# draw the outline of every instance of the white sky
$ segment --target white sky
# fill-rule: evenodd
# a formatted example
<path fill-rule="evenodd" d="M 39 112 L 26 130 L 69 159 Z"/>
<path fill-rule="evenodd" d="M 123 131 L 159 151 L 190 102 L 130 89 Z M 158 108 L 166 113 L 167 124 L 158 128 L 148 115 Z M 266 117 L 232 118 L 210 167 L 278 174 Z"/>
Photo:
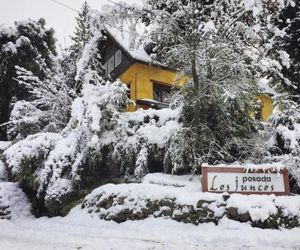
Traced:
<path fill-rule="evenodd" d="M 46 20 L 47 27 L 52 27 L 55 29 L 56 35 L 63 47 L 70 44 L 70 40 L 69 36 L 73 33 L 75 25 L 75 17 L 77 13 L 54 2 L 50 0 L 0 0 L 0 24 L 4 24 L 13 25 L 14 21 L 27 19 L 30 18 L 35 20 L 42 17 Z M 77 10 L 80 10 L 82 3 L 83 5 L 84 0 L 57 0 Z M 106 4 L 111 4 L 106 0 L 86 0 L 92 8 L 99 9 Z M 128 0 L 125 2 L 139 2 L 139 0 Z"/>

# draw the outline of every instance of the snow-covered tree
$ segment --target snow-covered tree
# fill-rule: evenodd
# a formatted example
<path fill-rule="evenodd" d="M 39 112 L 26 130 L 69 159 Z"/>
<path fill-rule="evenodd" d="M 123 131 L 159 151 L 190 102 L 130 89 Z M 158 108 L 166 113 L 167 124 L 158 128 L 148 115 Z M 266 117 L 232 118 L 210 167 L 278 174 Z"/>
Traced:
<path fill-rule="evenodd" d="M 16 80 L 20 86 L 27 90 L 30 95 L 30 99 L 26 101 L 24 100 L 18 101 L 14 104 L 11 112 L 10 119 L 6 124 L 8 127 L 7 135 L 9 140 L 18 140 L 23 139 L 28 135 L 40 132 L 60 132 L 66 125 L 70 117 L 70 110 L 72 101 L 75 97 L 75 92 L 67 85 L 65 76 L 60 69 L 59 64 L 56 64 L 56 67 L 47 72 L 47 76 L 42 80 L 41 80 L 31 72 L 16 65 L 17 75 Z"/>
<path fill-rule="evenodd" d="M 71 119 L 65 128 L 61 133 L 51 133 L 47 132 L 34 134 L 16 143 L 4 152 L 5 162 L 12 178 L 20 182 L 22 187 L 26 187 L 31 189 L 39 203 L 41 207 L 47 208 L 48 213 L 53 214 L 61 213 L 61 210 L 65 203 L 76 195 L 86 176 L 82 173 L 87 173 L 96 167 L 96 163 L 92 161 L 102 154 L 99 145 L 101 136 L 104 131 L 113 129 L 116 123 L 116 120 L 121 110 L 125 109 L 128 103 L 127 90 L 127 86 L 119 82 L 105 82 L 103 81 L 96 84 L 84 84 L 81 95 L 76 98 L 72 105 Z M 98 168 L 99 173 L 101 173 L 101 164 Z"/>
<path fill-rule="evenodd" d="M 227 45 L 234 48 L 235 53 L 241 56 L 247 52 L 248 60 L 253 61 L 255 56 L 258 57 L 265 53 L 265 47 L 258 48 L 262 41 L 271 38 L 268 32 L 275 32 L 274 24 L 270 22 L 277 15 L 272 12 L 280 10 L 281 1 L 270 4 L 266 1 L 246 1 L 242 0 L 238 1 L 197 1 L 189 0 L 187 1 L 148 1 L 145 7 L 147 11 L 146 23 L 155 27 L 151 30 L 152 39 L 157 45 L 153 54 L 160 60 L 170 65 L 176 66 L 193 77 L 193 83 L 197 89 L 201 81 L 204 82 L 212 78 L 214 71 L 209 66 L 215 63 L 217 53 L 225 53 L 222 49 Z M 263 23 L 264 17 L 270 14 L 268 23 Z"/>
<path fill-rule="evenodd" d="M 267 152 L 264 158 L 263 158 L 265 162 L 282 162 L 289 170 L 290 177 L 290 182 L 291 188 L 293 193 L 300 193 L 300 160 L 299 156 L 300 152 L 300 118 L 299 105 L 295 103 L 292 105 L 290 101 L 290 107 L 282 112 L 279 112 L 272 116 L 270 120 L 270 126 L 272 130 L 270 134 L 271 135 L 265 148 L 262 148 L 262 152 Z"/>
<path fill-rule="evenodd" d="M 254 98 L 258 93 L 257 82 L 260 77 L 267 75 L 275 79 L 282 78 L 281 70 L 283 65 L 286 61 L 275 61 L 278 55 L 271 54 L 275 39 L 285 32 L 277 28 L 275 21 L 286 4 L 292 4 L 292 1 L 248 1 L 244 0 L 208 1 L 149 1 L 145 5 L 143 20 L 150 28 L 151 37 L 156 46 L 153 50 L 152 56 L 160 61 L 177 68 L 191 77 L 190 85 L 182 89 L 182 119 L 184 126 L 171 142 L 169 152 L 170 162 L 177 160 L 175 172 L 200 165 L 204 160 L 211 163 L 232 161 L 244 158 L 250 151 L 252 144 L 251 139 L 257 128 L 255 121 L 249 117 L 254 104 Z M 177 149 L 177 153 L 173 153 L 177 143 Z"/>
<path fill-rule="evenodd" d="M 76 90 L 80 89 L 83 84 L 102 82 L 100 81 L 105 80 L 111 79 L 106 75 L 104 65 L 103 67 L 101 57 L 98 45 L 101 39 L 105 39 L 101 32 L 97 32 L 90 40 L 86 45 L 82 52 L 82 56 L 80 58 L 77 62 L 76 67 L 76 71 L 75 80 L 77 83 Z"/>
<path fill-rule="evenodd" d="M 27 99 L 31 96 L 23 87 L 17 84 L 16 77 L 16 71 L 15 66 L 17 65 L 30 71 L 42 80 L 47 76 L 47 72 L 53 65 L 53 58 L 55 55 L 55 41 L 53 35 L 53 29 L 45 29 L 45 20 L 41 19 L 38 22 L 30 20 L 20 22 L 16 22 L 14 27 L 0 26 L 0 124 L 7 122 L 9 118 L 9 111 L 12 98 L 19 100 Z M 0 139 L 6 139 L 6 129 L 2 126 L 0 129 Z"/>
<path fill-rule="evenodd" d="M 85 46 L 90 40 L 92 38 L 93 34 L 90 12 L 91 11 L 90 7 L 86 1 L 82 6 L 81 11 L 77 14 L 79 15 L 75 18 L 77 24 L 75 28 L 75 32 L 73 36 L 70 38 L 72 39 L 74 43 L 71 47 L 71 49 L 72 53 L 76 53 L 77 57 L 81 57 L 80 56 Z"/>
<path fill-rule="evenodd" d="M 277 22 L 278 27 L 285 30 L 286 34 L 278 39 L 278 44 L 277 49 L 283 50 L 285 52 L 281 52 L 281 56 L 284 60 L 284 58 L 291 58 L 283 67 L 282 71 L 287 80 L 282 81 L 283 87 L 289 94 L 293 96 L 293 99 L 299 101 L 299 97 L 294 98 L 296 97 L 292 95 L 299 95 L 300 91 L 300 45 L 299 41 L 300 37 L 300 29 L 299 31 L 300 23 L 300 5 L 299 1 L 295 1 L 293 5 L 288 6 L 281 11 L 280 17 Z"/>
<path fill-rule="evenodd" d="M 98 44 L 102 38 L 101 33 L 94 26 L 91 9 L 86 1 L 82 6 L 81 10 L 76 18 L 76 23 L 75 32 L 72 37 L 73 44 L 69 47 L 64 55 L 62 62 L 62 68 L 65 73 L 68 85 L 76 89 L 77 92 L 79 92 L 81 87 L 84 80 L 82 75 L 85 70 L 89 67 L 91 68 L 88 70 L 93 70 L 103 76 L 105 75 L 103 68 L 101 64 L 101 58 L 98 49 Z"/>

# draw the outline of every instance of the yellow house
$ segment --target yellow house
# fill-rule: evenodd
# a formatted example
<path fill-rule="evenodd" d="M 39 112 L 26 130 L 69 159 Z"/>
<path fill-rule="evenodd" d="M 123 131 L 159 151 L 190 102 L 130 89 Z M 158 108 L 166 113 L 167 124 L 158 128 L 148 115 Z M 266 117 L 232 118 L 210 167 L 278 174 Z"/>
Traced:
<path fill-rule="evenodd" d="M 277 94 L 268 84 L 268 80 L 265 78 L 263 78 L 258 81 L 258 87 L 260 91 L 261 94 L 255 98 L 260 101 L 260 111 L 258 115 L 258 119 L 259 118 L 263 121 L 267 121 L 272 114 L 273 112 L 273 102 L 272 97 L 276 96 Z"/>
<path fill-rule="evenodd" d="M 134 111 L 140 108 L 160 108 L 167 107 L 168 98 L 172 87 L 176 86 L 181 87 L 188 81 L 188 77 L 181 77 L 179 80 L 175 69 L 163 65 L 155 61 L 150 57 L 149 48 L 145 47 L 136 35 L 125 30 L 121 32 L 118 30 L 113 28 L 109 28 L 104 31 L 107 38 L 99 43 L 99 47 L 102 52 L 102 57 L 106 73 L 111 75 L 114 78 L 118 78 L 127 85 L 130 90 L 130 97 L 136 104 L 129 107 L 129 111 Z M 263 94 L 258 96 L 257 99 L 261 100 L 261 110 L 259 115 L 262 120 L 266 121 L 272 113 L 272 100 L 270 95 L 274 94 L 262 89 Z"/>
<path fill-rule="evenodd" d="M 107 39 L 100 44 L 102 52 L 102 56 L 106 72 L 114 78 L 118 78 L 127 85 L 130 90 L 130 97 L 136 104 L 129 107 L 129 111 L 133 111 L 139 108 L 160 108 L 167 107 L 168 97 L 169 99 L 172 87 L 178 86 L 179 87 L 184 85 L 188 79 L 187 77 L 182 77 L 178 79 L 177 71 L 170 67 L 165 66 L 153 60 L 139 41 L 133 41 L 130 32 L 121 32 L 111 28 L 106 30 Z"/>

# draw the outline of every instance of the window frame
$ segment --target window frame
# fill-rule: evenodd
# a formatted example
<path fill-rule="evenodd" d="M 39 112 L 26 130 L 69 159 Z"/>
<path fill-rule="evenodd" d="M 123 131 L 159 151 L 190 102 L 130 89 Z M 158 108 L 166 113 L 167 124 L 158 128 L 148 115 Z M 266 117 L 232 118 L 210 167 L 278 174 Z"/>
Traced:
<path fill-rule="evenodd" d="M 114 54 L 115 59 L 114 60 L 115 64 L 115 68 L 117 68 L 122 62 L 122 52 L 119 48 Z"/>
<path fill-rule="evenodd" d="M 151 80 L 151 81 L 153 85 L 153 100 L 156 101 L 163 103 L 168 103 L 169 101 L 170 100 L 165 101 L 170 97 L 171 93 L 172 85 L 171 85 L 167 83 L 162 82 L 154 80 Z M 157 89 L 161 92 L 158 94 L 158 98 L 156 98 L 156 93 L 155 89 Z"/>
<path fill-rule="evenodd" d="M 115 62 L 114 55 L 113 55 L 108 59 L 107 63 L 108 67 L 107 65 L 107 73 L 110 74 L 115 68 Z"/>

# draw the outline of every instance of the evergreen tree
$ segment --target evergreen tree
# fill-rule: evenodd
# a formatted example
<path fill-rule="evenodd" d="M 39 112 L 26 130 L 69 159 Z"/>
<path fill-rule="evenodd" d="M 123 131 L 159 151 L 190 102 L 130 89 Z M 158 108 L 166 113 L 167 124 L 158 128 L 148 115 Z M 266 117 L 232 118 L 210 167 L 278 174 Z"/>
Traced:
<path fill-rule="evenodd" d="M 42 80 L 46 77 L 48 70 L 52 68 L 53 64 L 53 58 L 56 54 L 55 49 L 55 40 L 53 36 L 54 32 L 53 29 L 46 30 L 45 25 L 45 21 L 41 19 L 37 22 L 30 20 L 15 23 L 15 27 L 0 26 L 0 124 L 7 122 L 9 118 L 9 112 L 12 99 L 19 100 L 30 98 L 30 94 L 22 87 L 18 85 L 16 79 L 16 71 L 15 66 L 17 65 L 31 71 Z M 0 129 L 0 140 L 6 140 L 6 129 L 2 126 Z"/>
<path fill-rule="evenodd" d="M 282 10 L 280 17 L 278 20 L 278 25 L 280 29 L 284 28 L 287 34 L 279 39 L 278 38 L 279 47 L 285 51 L 291 59 L 291 62 L 283 66 L 282 74 L 289 80 L 283 81 L 283 85 L 284 89 L 288 91 L 292 95 L 300 95 L 300 4 L 297 0 L 294 5 L 291 5 L 286 8 Z M 299 101 L 299 96 L 295 99 Z"/>
<path fill-rule="evenodd" d="M 71 47 L 75 54 L 76 52 L 78 56 L 79 56 L 86 44 L 89 42 L 93 35 L 90 12 L 90 7 L 86 1 L 82 6 L 81 10 L 76 18 L 77 25 L 75 28 L 75 32 L 73 37 L 71 37 L 74 43 Z"/>
<path fill-rule="evenodd" d="M 85 46 L 83 50 L 80 58 L 76 64 L 76 73 L 75 77 L 76 85 L 76 91 L 79 91 L 82 85 L 86 83 L 87 84 L 101 82 L 104 80 L 110 80 L 110 77 L 106 73 L 103 65 L 102 64 L 101 52 L 99 50 L 98 45 L 101 40 L 105 38 L 101 32 L 97 32 L 90 40 Z"/>
<path fill-rule="evenodd" d="M 79 88 L 79 87 L 75 85 L 82 85 L 75 80 L 78 68 L 77 64 L 79 60 L 82 56 L 83 51 L 85 47 L 89 42 L 92 38 L 94 33 L 92 28 L 90 12 L 90 7 L 86 1 L 82 6 L 81 10 L 76 18 L 76 24 L 74 36 L 71 37 L 73 43 L 68 50 L 62 62 L 62 66 L 64 71 L 66 72 L 67 80 L 68 85 L 72 87 Z"/>

